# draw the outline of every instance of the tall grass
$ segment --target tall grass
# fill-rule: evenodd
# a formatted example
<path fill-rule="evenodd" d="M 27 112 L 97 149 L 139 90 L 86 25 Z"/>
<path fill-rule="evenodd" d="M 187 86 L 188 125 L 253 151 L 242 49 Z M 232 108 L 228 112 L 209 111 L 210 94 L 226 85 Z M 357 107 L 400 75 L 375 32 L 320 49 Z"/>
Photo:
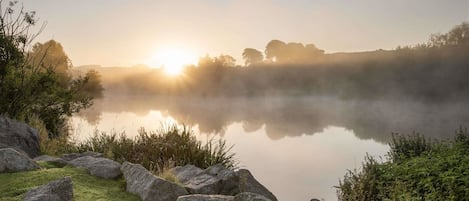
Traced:
<path fill-rule="evenodd" d="M 398 135 L 394 135 L 389 147 L 391 148 L 388 154 L 389 160 L 381 163 L 372 157 L 366 156 L 365 161 L 360 170 L 348 171 L 339 183 L 337 194 L 340 201 L 351 200 L 357 201 L 380 200 L 468 200 L 469 196 L 469 134 L 467 129 L 459 128 L 454 139 L 450 141 L 443 141 L 429 140 L 420 135 L 416 134 L 406 136 Z"/>
<path fill-rule="evenodd" d="M 167 126 L 159 130 L 150 133 L 143 128 L 139 130 L 139 134 L 133 138 L 128 137 L 123 133 L 119 134 L 113 133 L 108 134 L 96 132 L 95 135 L 84 141 L 75 145 L 78 152 L 93 151 L 102 153 L 107 157 L 120 162 L 127 161 L 140 164 L 151 171 L 161 173 L 166 169 L 174 166 L 190 164 L 203 168 L 217 164 L 221 164 L 228 168 L 235 169 L 237 166 L 237 162 L 234 158 L 235 154 L 231 152 L 232 146 L 228 146 L 223 139 L 215 140 L 213 137 L 204 143 L 196 139 L 195 135 L 192 130 L 187 127 L 178 127 L 174 125 L 172 126 Z"/>

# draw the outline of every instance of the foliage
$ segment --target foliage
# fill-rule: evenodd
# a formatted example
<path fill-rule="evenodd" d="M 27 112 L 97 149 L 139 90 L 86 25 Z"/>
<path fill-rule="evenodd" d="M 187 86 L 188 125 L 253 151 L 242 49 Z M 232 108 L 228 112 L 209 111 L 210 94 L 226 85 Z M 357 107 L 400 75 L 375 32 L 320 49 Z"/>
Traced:
<path fill-rule="evenodd" d="M 469 196 L 469 171 L 469 134 L 466 129 L 459 129 L 456 136 L 453 141 L 447 142 L 430 142 L 418 135 L 408 137 L 396 136 L 392 143 L 389 155 L 389 161 L 380 163 L 371 157 L 367 156 L 360 171 L 348 171 L 337 187 L 339 200 L 466 200 Z"/>
<path fill-rule="evenodd" d="M 263 60 L 263 56 L 262 52 L 259 51 L 255 49 L 251 48 L 245 48 L 242 54 L 242 56 L 245 61 L 245 65 L 248 66 L 261 63 Z"/>
<path fill-rule="evenodd" d="M 36 171 L 31 171 L 25 172 L 0 174 L 0 201 L 18 201 L 22 200 L 24 195 L 28 190 L 47 183 L 67 176 L 71 176 L 73 182 L 74 200 L 79 201 L 97 200 L 122 201 L 135 201 L 140 200 L 138 196 L 125 192 L 125 179 L 114 180 L 102 179 L 88 174 L 85 169 L 74 168 L 70 167 L 57 168 L 52 165 L 45 163 L 41 163 L 42 167 L 47 169 L 43 169 Z"/>
<path fill-rule="evenodd" d="M 171 126 L 156 132 L 148 132 L 143 129 L 140 130 L 138 135 L 134 138 L 130 138 L 123 134 L 119 135 L 115 133 L 109 134 L 101 133 L 97 133 L 92 137 L 76 146 L 79 152 L 92 151 L 103 153 L 107 157 L 120 162 L 127 161 L 140 164 L 151 171 L 159 173 L 163 173 L 165 170 L 175 166 L 191 164 L 201 168 L 206 168 L 217 164 L 221 164 L 228 168 L 236 168 L 237 163 L 234 158 L 234 154 L 230 153 L 231 147 L 227 147 L 226 142 L 221 139 L 218 140 L 210 139 L 204 144 L 200 141 L 196 139 L 194 134 L 187 127 L 179 128 L 175 126 Z"/>
<path fill-rule="evenodd" d="M 43 44 L 39 43 L 35 44 L 30 52 L 28 48 L 37 34 L 30 34 L 30 28 L 36 24 L 35 12 L 25 12 L 22 7 L 15 13 L 16 2 L 10 2 L 5 9 L 0 9 L 0 114 L 4 114 L 15 119 L 29 121 L 28 117 L 32 115 L 37 117 L 42 121 L 48 132 L 49 137 L 58 137 L 62 134 L 68 132 L 66 126 L 68 117 L 91 105 L 92 96 L 83 91 L 84 87 L 91 84 L 100 85 L 99 81 L 89 82 L 93 77 L 86 76 L 72 79 L 69 73 L 71 64 L 61 45 L 54 41 L 50 41 Z"/>

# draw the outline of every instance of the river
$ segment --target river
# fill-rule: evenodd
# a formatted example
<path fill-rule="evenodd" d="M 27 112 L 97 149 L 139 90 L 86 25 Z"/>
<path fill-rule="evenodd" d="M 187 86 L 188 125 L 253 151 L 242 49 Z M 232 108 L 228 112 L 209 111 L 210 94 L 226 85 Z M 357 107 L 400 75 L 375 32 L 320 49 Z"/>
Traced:
<path fill-rule="evenodd" d="M 379 157 L 384 161 L 392 133 L 408 133 L 419 132 L 429 137 L 442 139 L 451 137 L 456 129 L 468 122 L 469 116 L 467 104 L 463 102 L 442 104 L 405 101 L 367 101 L 343 100 L 332 98 L 301 96 L 285 97 L 281 96 L 241 98 L 203 98 L 140 96 L 107 96 L 102 99 L 95 100 L 94 106 L 71 119 L 75 140 L 84 140 L 97 130 L 101 132 L 123 132 L 133 137 L 141 127 L 149 131 L 158 129 L 169 122 L 192 127 L 199 139 L 204 141 L 213 136 L 222 137 L 230 145 L 234 145 L 232 150 L 240 163 L 240 167 L 249 169 L 257 179 L 275 194 L 280 201 L 305 201 L 315 198 L 330 200 L 337 200 L 335 187 L 347 170 L 359 168 L 366 154 Z"/>

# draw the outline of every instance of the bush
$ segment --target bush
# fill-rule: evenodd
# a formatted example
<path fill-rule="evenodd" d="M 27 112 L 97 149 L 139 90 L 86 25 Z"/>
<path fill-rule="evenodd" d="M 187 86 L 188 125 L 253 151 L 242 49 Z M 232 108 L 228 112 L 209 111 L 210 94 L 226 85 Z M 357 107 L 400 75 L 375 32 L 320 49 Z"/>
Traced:
<path fill-rule="evenodd" d="M 456 136 L 453 140 L 448 142 L 442 141 L 436 141 L 430 142 L 423 137 L 416 134 L 409 136 L 395 136 L 391 144 L 391 148 L 388 161 L 380 163 L 371 157 L 367 156 L 361 170 L 348 171 L 337 187 L 339 200 L 467 200 L 469 197 L 469 164 L 469 135 L 466 129 L 461 128 L 457 132 Z"/>

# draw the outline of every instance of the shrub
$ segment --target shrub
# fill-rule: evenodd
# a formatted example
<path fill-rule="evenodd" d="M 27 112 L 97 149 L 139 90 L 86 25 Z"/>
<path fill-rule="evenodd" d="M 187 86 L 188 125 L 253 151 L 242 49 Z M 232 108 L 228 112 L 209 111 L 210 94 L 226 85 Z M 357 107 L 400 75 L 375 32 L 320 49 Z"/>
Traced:
<path fill-rule="evenodd" d="M 102 153 L 107 157 L 120 162 L 127 161 L 140 164 L 151 171 L 158 173 L 162 173 L 166 170 L 172 167 L 182 165 L 191 164 L 201 168 L 205 168 L 217 164 L 221 164 L 228 168 L 235 169 L 237 164 L 233 153 L 230 153 L 232 147 L 227 146 L 225 141 L 221 139 L 217 140 L 213 138 L 209 139 L 205 144 L 198 140 L 193 133 L 188 127 L 169 126 L 163 129 L 153 132 L 148 132 L 142 128 L 137 136 L 133 138 L 129 138 L 123 133 L 119 134 L 113 133 L 109 134 L 96 132 L 94 136 L 76 145 L 76 149 L 80 152 L 93 151 Z"/>
<path fill-rule="evenodd" d="M 337 187 L 337 192 L 339 200 L 466 200 L 469 196 L 469 171 L 469 135 L 466 129 L 460 128 L 452 141 L 435 141 L 431 142 L 421 136 L 416 134 L 408 136 L 395 136 L 391 144 L 391 148 L 388 161 L 380 163 L 371 157 L 367 156 L 361 170 L 348 171 Z"/>

